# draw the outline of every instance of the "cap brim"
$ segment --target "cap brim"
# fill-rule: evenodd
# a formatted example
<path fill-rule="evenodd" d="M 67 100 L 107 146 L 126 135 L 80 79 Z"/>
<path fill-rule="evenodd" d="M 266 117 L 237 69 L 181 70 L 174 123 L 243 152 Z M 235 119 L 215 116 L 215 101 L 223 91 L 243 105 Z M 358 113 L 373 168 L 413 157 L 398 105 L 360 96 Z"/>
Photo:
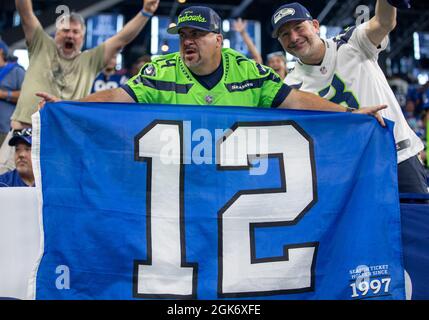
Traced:
<path fill-rule="evenodd" d="M 15 136 L 17 137 L 13 137 L 8 141 L 9 146 L 15 146 L 20 142 L 22 142 L 26 144 L 31 146 L 31 141 L 30 141 L 25 138 L 21 136 Z"/>
<path fill-rule="evenodd" d="M 278 32 L 281 27 L 285 24 L 289 22 L 296 21 L 300 21 L 313 20 L 309 18 L 293 18 L 291 19 L 286 19 L 283 21 L 279 22 L 278 26 L 273 30 L 272 35 L 271 33 L 272 38 L 278 38 Z"/>
<path fill-rule="evenodd" d="M 172 27 L 171 27 L 167 29 L 167 33 L 172 34 L 178 34 L 178 32 L 179 28 L 176 26 Z"/>
<path fill-rule="evenodd" d="M 167 33 L 172 34 L 178 34 L 180 30 L 180 29 L 185 28 L 195 29 L 208 32 L 214 32 L 216 31 L 207 30 L 206 28 L 190 25 L 185 25 L 178 27 L 179 26 L 175 26 L 167 29 Z"/>

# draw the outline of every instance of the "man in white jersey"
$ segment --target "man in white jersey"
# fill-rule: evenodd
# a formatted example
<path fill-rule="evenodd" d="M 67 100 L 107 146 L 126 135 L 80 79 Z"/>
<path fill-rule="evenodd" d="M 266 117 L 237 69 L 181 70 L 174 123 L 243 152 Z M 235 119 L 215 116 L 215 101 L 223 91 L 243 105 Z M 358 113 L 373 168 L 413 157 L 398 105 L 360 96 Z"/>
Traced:
<path fill-rule="evenodd" d="M 372 19 L 356 27 L 349 28 L 346 32 L 328 40 L 322 40 L 319 36 L 319 22 L 311 17 L 307 9 L 298 3 L 286 4 L 277 9 L 272 18 L 273 38 L 277 38 L 283 46 L 284 50 L 298 58 L 295 69 L 288 74 L 284 82 L 288 85 L 304 91 L 315 93 L 338 104 L 342 104 L 351 108 L 359 108 L 365 105 L 387 104 L 389 108 L 379 111 L 382 116 L 395 122 L 394 135 L 397 148 L 399 192 L 404 193 L 428 193 L 425 170 L 418 157 L 418 153 L 424 148 L 421 141 L 407 124 L 399 105 L 382 71 L 377 62 L 379 53 L 386 48 L 388 41 L 388 34 L 396 26 L 396 8 L 389 3 L 407 3 L 407 1 L 388 0 L 378 0 L 376 4 L 375 15 Z"/>

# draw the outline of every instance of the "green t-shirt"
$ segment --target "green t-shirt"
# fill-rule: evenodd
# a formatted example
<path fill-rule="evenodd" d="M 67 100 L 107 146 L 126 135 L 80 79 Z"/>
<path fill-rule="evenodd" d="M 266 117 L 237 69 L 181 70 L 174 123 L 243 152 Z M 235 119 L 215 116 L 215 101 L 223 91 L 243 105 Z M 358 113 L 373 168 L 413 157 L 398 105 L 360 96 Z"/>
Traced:
<path fill-rule="evenodd" d="M 263 107 L 278 107 L 290 92 L 291 88 L 285 85 L 277 74 L 271 68 L 257 64 L 256 62 L 231 49 L 222 49 L 223 77 L 211 90 L 207 89 L 196 80 L 181 58 L 179 53 L 173 53 L 159 57 L 144 66 L 138 74 L 129 80 L 123 88 L 139 103 L 176 104 L 232 106 Z"/>
<path fill-rule="evenodd" d="M 59 54 L 54 39 L 49 36 L 40 26 L 35 31 L 32 41 L 28 44 L 29 56 L 29 67 L 23 82 L 19 99 L 14 113 L 12 119 L 31 124 L 31 115 L 37 111 L 37 105 L 40 100 L 35 94 L 37 92 L 46 92 L 54 95 L 64 100 L 73 100 L 83 98 L 89 94 L 93 83 L 96 76 L 104 66 L 104 44 L 92 49 L 83 52 L 73 59 L 69 60 L 62 58 Z"/>

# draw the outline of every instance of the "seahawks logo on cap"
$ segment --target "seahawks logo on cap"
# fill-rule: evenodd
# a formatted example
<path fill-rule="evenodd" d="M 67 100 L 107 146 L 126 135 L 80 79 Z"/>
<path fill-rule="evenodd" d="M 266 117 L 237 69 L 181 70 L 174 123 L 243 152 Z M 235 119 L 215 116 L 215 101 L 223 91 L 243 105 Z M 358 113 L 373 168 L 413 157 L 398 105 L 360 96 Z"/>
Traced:
<path fill-rule="evenodd" d="M 295 14 L 295 9 L 291 8 L 284 8 L 275 13 L 274 18 L 274 23 L 276 23 L 281 19 L 284 17 Z"/>

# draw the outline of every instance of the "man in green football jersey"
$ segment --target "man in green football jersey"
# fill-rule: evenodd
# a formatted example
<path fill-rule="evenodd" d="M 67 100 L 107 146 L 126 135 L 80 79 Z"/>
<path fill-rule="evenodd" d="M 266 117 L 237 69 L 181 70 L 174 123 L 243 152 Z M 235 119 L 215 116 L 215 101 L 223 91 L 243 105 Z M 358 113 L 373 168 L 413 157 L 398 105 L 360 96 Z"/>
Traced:
<path fill-rule="evenodd" d="M 177 25 L 166 30 L 172 34 L 180 34 L 180 52 L 162 56 L 145 65 L 138 74 L 133 77 L 122 87 L 115 89 L 103 91 L 88 96 L 78 101 L 89 102 L 129 102 L 167 104 L 234 106 L 301 109 L 360 113 L 373 115 L 384 126 L 383 119 L 376 113 L 387 106 L 378 106 L 363 108 L 354 111 L 350 109 L 321 98 L 316 95 L 296 90 L 284 84 L 278 75 L 270 68 L 263 66 L 231 49 L 222 49 L 221 20 L 217 13 L 208 7 L 192 6 L 182 11 L 179 16 Z M 37 93 L 43 99 L 39 105 L 40 108 L 47 102 L 59 101 L 59 99 L 47 93 Z"/>

